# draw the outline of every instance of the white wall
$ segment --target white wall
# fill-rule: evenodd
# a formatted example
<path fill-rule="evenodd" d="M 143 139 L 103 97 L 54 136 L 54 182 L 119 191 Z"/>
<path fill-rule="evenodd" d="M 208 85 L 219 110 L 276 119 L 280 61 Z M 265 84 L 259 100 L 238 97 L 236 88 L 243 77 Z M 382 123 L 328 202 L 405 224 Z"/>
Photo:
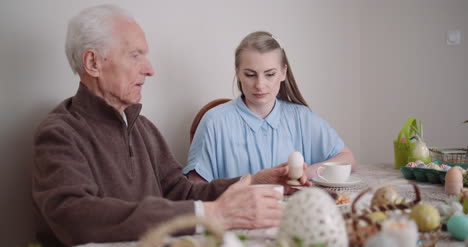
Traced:
<path fill-rule="evenodd" d="M 146 32 L 151 51 L 150 56 L 156 71 L 156 76 L 147 80 L 144 88 L 143 111 L 161 130 L 179 161 L 184 164 L 189 145 L 188 131 L 193 118 L 202 105 L 215 98 L 236 96 L 233 84 L 233 51 L 244 35 L 257 30 L 267 30 L 278 36 L 285 47 L 300 88 L 311 108 L 334 126 L 361 162 L 393 162 L 391 142 L 407 117 L 411 115 L 423 120 L 427 142 L 435 145 L 462 146 L 468 144 L 468 125 L 462 126 L 460 122 L 468 118 L 467 97 L 467 44 L 449 47 L 444 44 L 446 30 L 459 29 L 465 37 L 468 32 L 468 1 L 458 0 L 375 1 L 371 0 L 297 0 L 293 1 L 267 0 L 250 1 L 246 0 L 226 1 L 207 0 L 191 1 L 120 1 L 115 2 L 135 15 Z M 72 75 L 64 54 L 64 39 L 68 19 L 84 8 L 105 1 L 16 0 L 1 4 L 0 12 L 0 112 L 3 117 L 0 126 L 0 153 L 3 160 L 0 170 L 1 203 L 0 208 L 0 238 L 4 246 L 24 246 L 33 236 L 29 172 L 32 161 L 32 137 L 34 129 L 42 117 L 62 100 L 74 94 L 78 84 L 78 78 Z"/>
<path fill-rule="evenodd" d="M 397 134 L 410 115 L 423 121 L 424 137 L 428 146 L 451 147 L 466 147 L 468 143 L 468 124 L 462 124 L 468 117 L 468 1 L 462 0 L 380 1 L 366 0 L 361 3 L 361 89 L 361 122 L 360 129 L 361 163 L 393 162 L 393 145 L 392 140 L 397 138 Z M 462 34 L 462 45 L 446 45 L 446 34 L 447 30 L 459 30 Z"/>

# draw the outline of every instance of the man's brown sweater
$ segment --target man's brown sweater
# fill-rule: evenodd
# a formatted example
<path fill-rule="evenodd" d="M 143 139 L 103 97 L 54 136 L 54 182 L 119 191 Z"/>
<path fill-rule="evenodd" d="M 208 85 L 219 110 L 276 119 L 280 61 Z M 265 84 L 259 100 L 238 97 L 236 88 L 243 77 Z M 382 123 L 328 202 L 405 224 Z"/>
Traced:
<path fill-rule="evenodd" d="M 218 180 L 211 183 L 193 184 L 182 175 L 181 167 L 174 157 L 157 128 L 146 118 L 140 115 L 141 104 L 133 105 L 124 110 L 128 121 L 128 128 L 119 113 L 102 99 L 91 93 L 85 86 L 81 84 L 76 95 L 64 101 L 46 117 L 39 127 L 34 139 L 35 150 L 32 195 L 37 209 L 45 226 L 64 244 L 72 245 L 90 242 L 110 242 L 135 240 L 150 227 L 157 225 L 178 215 L 194 212 L 194 200 L 215 200 L 227 187 L 239 179 Z"/>

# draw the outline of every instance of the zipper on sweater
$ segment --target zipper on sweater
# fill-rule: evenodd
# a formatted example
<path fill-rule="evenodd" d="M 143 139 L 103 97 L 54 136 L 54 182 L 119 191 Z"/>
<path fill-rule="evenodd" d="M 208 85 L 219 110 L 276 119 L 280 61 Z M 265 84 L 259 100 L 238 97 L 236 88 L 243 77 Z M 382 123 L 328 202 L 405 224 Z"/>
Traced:
<path fill-rule="evenodd" d="M 134 159 L 134 154 L 130 137 L 130 133 L 128 136 L 129 155 L 130 159 L 130 174 L 131 178 L 134 178 L 135 169 L 134 165 L 135 165 Z"/>
<path fill-rule="evenodd" d="M 129 154 L 130 158 L 133 158 L 133 151 L 132 146 L 133 145 L 129 144 Z"/>
<path fill-rule="evenodd" d="M 127 128 L 124 131 L 124 135 L 126 139 L 126 143 L 128 147 L 128 164 L 129 174 L 128 174 L 130 178 L 134 178 L 134 158 L 134 154 L 130 136 L 130 134 Z"/>

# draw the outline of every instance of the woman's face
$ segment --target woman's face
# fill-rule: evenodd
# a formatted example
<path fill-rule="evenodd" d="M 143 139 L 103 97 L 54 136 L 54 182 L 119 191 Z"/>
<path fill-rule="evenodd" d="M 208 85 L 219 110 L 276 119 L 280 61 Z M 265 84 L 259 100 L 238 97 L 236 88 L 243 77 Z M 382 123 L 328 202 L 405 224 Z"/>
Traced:
<path fill-rule="evenodd" d="M 287 67 L 281 63 L 281 49 L 277 49 L 269 52 L 261 53 L 255 50 L 246 50 L 241 53 L 239 57 L 239 65 L 236 72 L 237 77 L 241 84 L 243 93 L 245 96 L 245 102 L 249 109 L 267 109 L 271 110 L 274 106 L 275 100 L 280 88 L 281 83 L 285 80 Z"/>

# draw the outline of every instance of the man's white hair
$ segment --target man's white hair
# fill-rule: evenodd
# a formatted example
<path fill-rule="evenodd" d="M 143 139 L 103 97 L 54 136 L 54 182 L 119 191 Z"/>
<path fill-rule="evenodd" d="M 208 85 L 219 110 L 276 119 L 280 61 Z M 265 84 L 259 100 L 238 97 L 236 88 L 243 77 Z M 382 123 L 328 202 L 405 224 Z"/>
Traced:
<path fill-rule="evenodd" d="M 113 19 L 117 17 L 132 20 L 134 20 L 130 14 L 124 10 L 116 6 L 107 4 L 88 8 L 83 10 L 69 21 L 66 39 L 65 49 L 66 55 L 73 72 L 76 74 L 84 71 L 83 64 L 81 58 L 84 51 L 88 49 L 93 49 L 105 57 L 114 39 L 112 35 L 113 29 Z"/>

